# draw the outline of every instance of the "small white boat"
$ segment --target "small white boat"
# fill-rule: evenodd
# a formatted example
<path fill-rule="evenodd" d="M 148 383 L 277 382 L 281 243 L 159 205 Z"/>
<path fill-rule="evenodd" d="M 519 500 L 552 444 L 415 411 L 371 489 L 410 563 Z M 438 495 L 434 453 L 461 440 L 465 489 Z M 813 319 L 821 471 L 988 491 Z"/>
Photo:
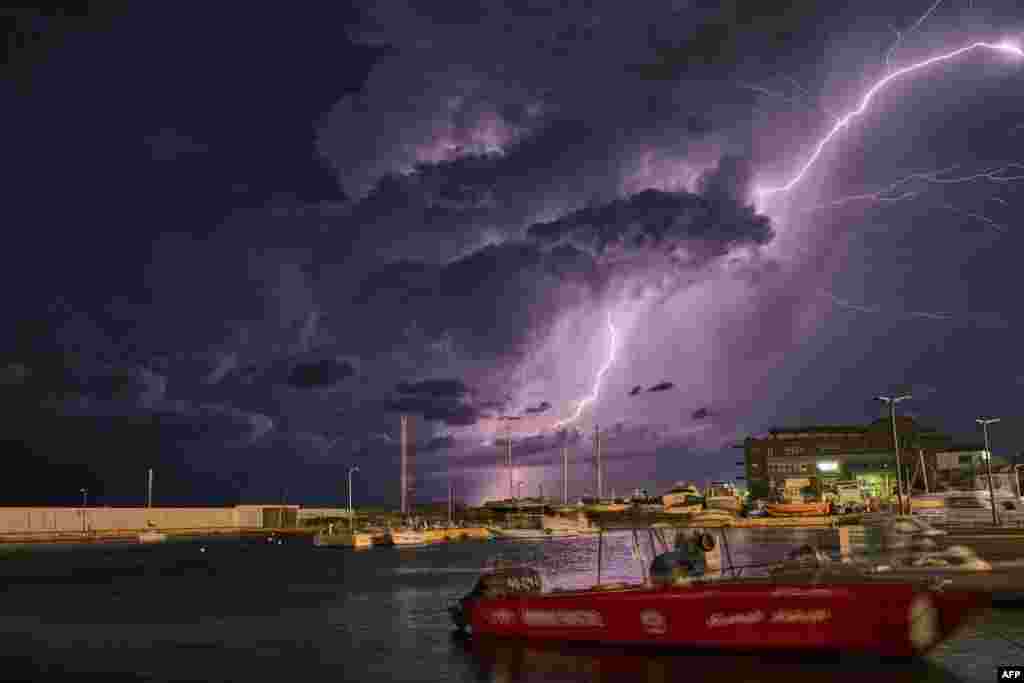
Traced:
<path fill-rule="evenodd" d="M 492 529 L 493 533 L 499 538 L 514 540 L 546 540 L 554 538 L 559 538 L 574 537 L 580 533 L 573 529 L 512 529 Z"/>
<path fill-rule="evenodd" d="M 362 532 L 339 531 L 334 533 L 321 533 L 316 535 L 313 542 L 314 546 L 321 547 L 340 546 L 358 548 L 368 548 L 373 546 L 373 537 L 370 533 Z"/>
<path fill-rule="evenodd" d="M 397 546 L 415 546 L 426 545 L 432 542 L 432 536 L 428 530 L 412 529 L 391 529 L 389 533 L 391 544 Z"/>
<path fill-rule="evenodd" d="M 138 539 L 139 543 L 147 544 L 165 542 L 168 538 L 167 534 L 154 530 L 148 530 L 138 534 Z"/>

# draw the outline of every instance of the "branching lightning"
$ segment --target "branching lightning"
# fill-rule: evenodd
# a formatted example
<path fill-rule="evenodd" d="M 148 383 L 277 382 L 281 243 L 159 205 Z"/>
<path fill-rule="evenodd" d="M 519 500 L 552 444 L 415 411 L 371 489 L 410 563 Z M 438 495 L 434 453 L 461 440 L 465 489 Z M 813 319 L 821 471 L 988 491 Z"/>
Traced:
<path fill-rule="evenodd" d="M 570 417 L 555 424 L 554 429 L 559 429 L 578 420 L 587 406 L 591 404 L 598 398 L 604 378 L 614 362 L 618 351 L 618 335 L 610 313 L 607 317 L 607 323 L 609 334 L 609 350 L 607 359 L 598 372 L 590 395 L 578 401 L 574 414 Z"/>
<path fill-rule="evenodd" d="M 887 72 L 863 96 L 855 109 L 838 118 L 832 128 L 814 147 L 813 152 L 796 174 L 786 184 L 776 187 L 755 187 L 755 196 L 759 201 L 780 193 L 787 193 L 799 184 L 816 163 L 828 145 L 844 130 L 867 111 L 876 95 L 891 82 L 941 62 L 946 62 L 980 49 L 1004 53 L 1024 58 L 1024 50 L 1018 45 L 1008 42 L 994 43 L 976 42 L 947 53 L 941 54 L 896 70 L 888 69 L 889 60 L 905 35 L 897 32 L 897 40 L 886 55 Z M 854 200 L 900 201 L 914 198 L 921 193 L 912 191 L 900 192 L 900 187 L 914 179 L 935 184 L 968 182 L 972 180 L 986 180 L 994 182 L 1009 182 L 1019 177 L 1000 175 L 1012 168 L 1023 169 L 1022 165 L 1012 164 L 1000 168 L 961 178 L 943 180 L 942 175 L 950 170 L 909 176 L 881 191 L 848 197 L 830 204 L 834 207 Z M 605 376 L 615 361 L 618 349 L 617 332 L 609 313 L 607 321 L 610 339 L 609 356 L 598 372 L 590 395 L 580 400 L 572 416 L 555 424 L 555 430 L 578 420 L 586 408 L 597 400 Z M 780 97 L 789 101 L 794 99 L 756 85 L 740 84 L 740 86 L 769 96 Z M 916 30 L 935 10 L 942 1 L 937 0 L 923 16 L 906 33 Z M 966 213 L 971 217 L 984 221 L 995 227 L 1002 227 L 978 213 Z M 945 205 L 951 210 L 960 211 L 956 207 Z"/>
<path fill-rule="evenodd" d="M 955 59 L 965 54 L 981 49 L 1006 53 L 1018 57 L 1024 57 L 1024 49 L 1017 45 L 1007 42 L 996 43 L 976 42 L 953 51 L 935 56 L 893 71 L 877 81 L 863 96 L 858 107 L 841 117 L 821 140 L 815 145 L 813 153 L 795 175 L 785 184 L 777 187 L 755 188 L 755 196 L 760 200 L 780 193 L 787 193 L 799 184 L 818 160 L 827 146 L 856 119 L 867 111 L 876 95 L 892 81 L 914 73 L 935 64 Z"/>
<path fill-rule="evenodd" d="M 954 185 L 981 182 L 1003 185 L 1024 181 L 1024 164 L 1016 163 L 1009 163 L 968 174 L 948 177 L 958 166 L 951 167 L 935 171 L 913 173 L 902 178 L 880 190 L 845 196 L 802 210 L 806 213 L 841 207 L 850 203 L 862 201 L 881 203 L 893 203 L 917 199 L 926 191 L 927 187 L 919 189 L 913 185 Z M 980 212 L 965 210 L 944 202 L 940 207 L 980 221 L 998 231 L 1005 231 L 1007 227 Z M 1008 206 L 1008 201 L 998 197 L 991 197 L 986 200 Z"/>

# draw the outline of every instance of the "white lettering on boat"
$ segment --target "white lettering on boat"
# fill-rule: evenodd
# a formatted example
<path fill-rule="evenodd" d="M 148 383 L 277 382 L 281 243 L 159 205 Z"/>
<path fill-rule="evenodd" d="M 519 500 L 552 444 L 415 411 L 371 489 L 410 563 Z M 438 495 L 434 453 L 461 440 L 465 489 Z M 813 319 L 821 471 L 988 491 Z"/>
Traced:
<path fill-rule="evenodd" d="M 667 633 L 667 619 L 663 614 L 655 610 L 645 609 L 640 612 L 640 618 L 644 631 L 649 634 L 659 635 Z"/>
<path fill-rule="evenodd" d="M 489 612 L 486 617 L 490 624 L 506 625 L 510 625 L 516 622 L 515 614 L 512 610 L 506 609 L 496 609 Z"/>
<path fill-rule="evenodd" d="M 600 613 L 592 610 L 548 610 L 524 609 L 521 616 L 524 624 L 531 626 L 555 626 L 604 627 L 605 623 Z"/>
<path fill-rule="evenodd" d="M 828 609 L 818 609 L 804 610 L 792 609 L 778 610 L 772 614 L 771 623 L 801 624 L 812 624 L 823 623 L 831 620 L 831 611 Z"/>
<path fill-rule="evenodd" d="M 764 613 L 758 609 L 754 611 L 734 613 L 715 613 L 709 616 L 706 623 L 709 628 L 721 627 L 739 624 L 755 624 L 764 621 Z"/>

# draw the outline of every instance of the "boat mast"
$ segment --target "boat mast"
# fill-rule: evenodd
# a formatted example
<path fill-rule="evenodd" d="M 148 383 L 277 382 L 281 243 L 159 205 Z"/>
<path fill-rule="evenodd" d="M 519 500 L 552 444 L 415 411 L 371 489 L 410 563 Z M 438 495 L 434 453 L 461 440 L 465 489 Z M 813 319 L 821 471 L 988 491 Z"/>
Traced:
<path fill-rule="evenodd" d="M 511 500 L 515 498 L 514 493 L 513 477 L 512 458 L 512 448 L 510 424 L 506 420 L 506 430 L 507 464 L 509 480 L 509 490 L 510 494 L 509 499 Z"/>
<path fill-rule="evenodd" d="M 568 447 L 564 446 L 562 451 L 563 461 L 563 505 L 568 505 Z"/>
<path fill-rule="evenodd" d="M 403 415 L 401 419 L 401 513 L 403 517 L 409 514 L 409 476 L 408 472 L 409 464 L 409 416 Z"/>

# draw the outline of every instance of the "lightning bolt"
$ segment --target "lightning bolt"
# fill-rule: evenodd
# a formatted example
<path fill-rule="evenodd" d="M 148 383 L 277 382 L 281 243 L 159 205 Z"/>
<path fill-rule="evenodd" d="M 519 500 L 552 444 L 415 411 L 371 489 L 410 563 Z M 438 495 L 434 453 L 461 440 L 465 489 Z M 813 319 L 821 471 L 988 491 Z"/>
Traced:
<path fill-rule="evenodd" d="M 598 372 L 590 395 L 578 401 L 575 412 L 571 417 L 560 421 L 553 426 L 556 430 L 579 419 L 586 407 L 594 402 L 598 398 L 604 377 L 611 367 L 615 360 L 618 349 L 618 336 L 610 312 L 607 317 L 607 323 L 610 341 L 608 357 Z"/>
<path fill-rule="evenodd" d="M 895 203 L 919 198 L 925 190 L 904 188 L 914 182 L 926 185 L 957 185 L 981 181 L 999 185 L 1007 185 L 1024 180 L 1024 175 L 1014 174 L 1024 169 L 1024 165 L 1017 163 L 1009 163 L 966 175 L 951 177 L 942 177 L 957 169 L 957 166 L 935 171 L 914 173 L 904 177 L 884 188 L 876 191 L 846 196 L 801 210 L 808 213 L 837 208 L 853 202 L 864 201 L 880 203 Z M 965 210 L 948 203 L 943 203 L 939 207 L 979 221 L 1000 232 L 1005 232 L 1008 228 L 980 212 Z M 986 200 L 1008 206 L 1008 201 L 998 197 L 990 197 Z"/>
<path fill-rule="evenodd" d="M 755 196 L 760 200 L 780 193 L 787 193 L 799 184 L 818 160 L 827 146 L 844 130 L 867 111 L 876 95 L 890 83 L 895 80 L 909 75 L 938 63 L 949 61 L 976 50 L 985 50 L 1001 52 L 1024 58 L 1024 48 L 1009 42 L 994 43 L 976 42 L 947 53 L 937 55 L 894 71 L 877 81 L 863 96 L 858 107 L 839 118 L 829 132 L 815 145 L 813 153 L 792 179 L 783 185 L 777 187 L 755 188 Z"/>

